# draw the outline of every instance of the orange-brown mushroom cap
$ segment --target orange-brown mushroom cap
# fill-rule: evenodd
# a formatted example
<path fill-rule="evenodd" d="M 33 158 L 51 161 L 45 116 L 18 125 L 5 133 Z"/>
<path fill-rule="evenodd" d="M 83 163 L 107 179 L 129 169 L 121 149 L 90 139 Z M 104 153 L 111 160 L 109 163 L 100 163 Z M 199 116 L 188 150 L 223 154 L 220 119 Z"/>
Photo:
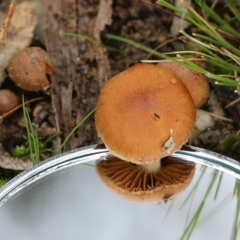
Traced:
<path fill-rule="evenodd" d="M 95 115 L 95 122 L 98 133 L 109 150 L 114 155 L 124 160 L 139 164 L 146 164 L 154 162 L 165 156 L 170 154 L 181 148 L 182 145 L 187 142 L 194 126 L 196 115 L 195 107 L 193 101 L 189 92 L 183 83 L 172 71 L 149 64 L 137 64 L 125 71 L 115 76 L 106 83 L 101 92 L 97 104 L 97 109 Z"/>
<path fill-rule="evenodd" d="M 204 75 L 186 67 L 181 65 L 181 64 L 176 62 L 170 61 L 166 62 L 159 62 L 156 66 L 164 67 L 174 72 L 183 82 L 188 89 L 193 99 L 196 108 L 198 108 L 202 106 L 207 100 L 209 96 L 209 86 L 205 76 Z M 196 65 L 197 64 L 199 63 L 195 61 Z"/>
<path fill-rule="evenodd" d="M 12 110 L 16 107 L 17 107 L 18 103 L 19 102 L 17 97 L 15 93 L 7 89 L 4 89 L 0 90 L 0 116 L 7 113 Z"/>
<path fill-rule="evenodd" d="M 50 85 L 49 81 L 46 75 L 47 74 L 53 75 L 53 68 L 51 60 L 45 51 L 39 47 L 28 47 L 13 56 L 8 65 L 8 71 L 11 78 L 19 87 L 25 90 L 29 91 L 33 91 L 46 90 Z"/>
<path fill-rule="evenodd" d="M 110 155 L 106 160 L 99 160 L 96 164 L 96 170 L 103 183 L 112 191 L 121 197 L 128 200 L 138 202 L 154 202 L 168 199 L 173 196 L 179 194 L 187 188 L 192 181 L 195 171 L 195 163 L 179 159 L 175 157 L 169 156 L 161 160 L 161 167 L 159 162 L 159 170 L 152 172 L 146 170 L 143 165 L 138 165 L 127 162 Z"/>

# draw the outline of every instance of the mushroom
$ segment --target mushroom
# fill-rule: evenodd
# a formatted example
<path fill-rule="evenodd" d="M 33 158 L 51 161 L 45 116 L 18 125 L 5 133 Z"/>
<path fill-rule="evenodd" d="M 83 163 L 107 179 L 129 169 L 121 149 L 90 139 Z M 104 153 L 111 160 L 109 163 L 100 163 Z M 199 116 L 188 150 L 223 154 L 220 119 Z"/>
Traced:
<path fill-rule="evenodd" d="M 50 85 L 49 81 L 46 76 L 46 74 L 53 75 L 53 68 L 52 63 L 49 57 L 46 52 L 42 49 L 38 47 L 30 47 L 26 48 L 13 56 L 8 65 L 8 71 L 11 78 L 19 87 L 25 90 L 32 91 L 46 90 Z"/>
<path fill-rule="evenodd" d="M 195 106 L 188 90 L 181 80 L 171 71 L 165 68 L 158 67 L 150 64 L 143 63 L 137 64 L 110 79 L 103 88 L 98 99 L 97 108 L 95 115 L 95 121 L 97 132 L 111 153 L 121 159 L 138 164 L 153 164 L 152 168 L 158 167 L 160 159 L 180 149 L 182 145 L 188 141 L 195 123 L 196 113 Z M 157 167 L 155 165 L 157 161 Z"/>
<path fill-rule="evenodd" d="M 18 99 L 15 93 L 9 90 L 5 89 L 4 90 L 0 90 L 0 116 L 7 113 L 12 110 L 16 107 L 18 106 Z"/>
<path fill-rule="evenodd" d="M 124 161 L 110 154 L 106 159 L 97 161 L 96 168 L 98 175 L 104 184 L 112 191 L 118 195 L 128 200 L 138 202 L 154 202 L 162 200 L 166 200 L 173 196 L 179 194 L 187 188 L 192 181 L 195 171 L 195 163 L 179 159 L 175 157 L 169 156 L 157 162 L 159 168 L 155 169 L 147 168 L 143 165 L 138 165 Z"/>
<path fill-rule="evenodd" d="M 202 106 L 207 100 L 209 96 L 209 86 L 207 82 L 206 78 L 204 75 L 184 66 L 183 66 L 177 62 L 172 61 L 158 62 L 157 66 L 166 68 L 174 72 L 183 82 L 188 89 L 193 99 L 196 108 L 198 108 Z M 197 65 L 201 65 L 201 63 L 196 61 L 192 61 Z"/>

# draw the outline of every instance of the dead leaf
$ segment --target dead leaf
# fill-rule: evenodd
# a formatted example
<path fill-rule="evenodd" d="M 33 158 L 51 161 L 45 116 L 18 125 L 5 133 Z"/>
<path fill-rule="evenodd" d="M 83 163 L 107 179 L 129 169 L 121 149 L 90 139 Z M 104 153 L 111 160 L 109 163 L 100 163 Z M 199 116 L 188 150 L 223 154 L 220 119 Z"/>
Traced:
<path fill-rule="evenodd" d="M 100 36 L 102 31 L 105 29 L 106 25 L 111 25 L 112 21 L 112 0 L 100 0 L 99 7 L 99 9 L 97 17 L 93 31 L 93 35 L 96 40 L 100 42 L 101 42 L 101 38 Z M 108 58 L 107 51 L 105 48 L 98 46 L 94 46 L 95 58 L 97 62 L 97 74 L 98 78 L 99 86 L 102 87 L 104 83 L 108 80 L 111 74 L 110 66 Z"/>
<path fill-rule="evenodd" d="M 173 19 L 172 24 L 170 31 L 170 32 L 172 36 L 176 36 L 178 35 L 180 30 L 183 30 L 189 26 L 190 26 L 190 22 L 187 21 L 181 18 L 175 16 Z M 183 11 L 184 14 L 187 11 L 185 7 L 181 2 L 182 1 L 175 1 L 175 7 L 178 9 Z M 184 19 L 184 16 L 183 17 Z"/>
<path fill-rule="evenodd" d="M 52 0 L 44 0 L 43 5 L 46 46 L 48 52 L 52 59 L 54 68 L 56 72 L 51 78 L 51 97 L 55 120 L 55 127 L 57 132 L 63 132 L 63 138 L 65 138 L 76 123 L 80 120 L 95 107 L 99 90 L 103 83 L 108 79 L 111 74 L 106 50 L 98 46 L 94 46 L 84 39 L 76 37 L 63 36 L 61 33 L 81 33 L 81 35 L 89 36 L 98 41 L 101 39 L 100 34 L 107 24 L 111 23 L 112 7 L 111 9 L 112 0 L 102 0 L 98 3 L 90 4 L 86 9 L 85 2 L 73 0 L 66 1 Z M 64 147 L 64 151 L 75 148 L 86 144 L 90 139 L 97 138 L 93 122 L 93 118 L 89 118 L 88 122 L 85 123 L 84 127 L 79 128 Z M 54 150 L 58 150 L 61 145 L 61 137 L 55 138 Z"/>
<path fill-rule="evenodd" d="M 29 45 L 33 37 L 33 33 L 37 23 L 37 16 L 34 5 L 30 2 L 22 2 L 16 5 L 15 11 L 10 24 L 6 39 L 0 47 L 0 86 L 5 78 L 5 74 L 4 70 L 7 66 L 9 61 L 13 55 L 20 51 Z M 4 13 L 0 13 L 0 15 L 4 15 Z"/>
<path fill-rule="evenodd" d="M 5 169 L 9 169 L 17 171 L 23 171 L 33 166 L 33 164 L 29 157 L 28 159 L 27 157 L 23 158 L 11 157 L 9 153 L 6 152 L 0 155 L 0 167 Z"/>

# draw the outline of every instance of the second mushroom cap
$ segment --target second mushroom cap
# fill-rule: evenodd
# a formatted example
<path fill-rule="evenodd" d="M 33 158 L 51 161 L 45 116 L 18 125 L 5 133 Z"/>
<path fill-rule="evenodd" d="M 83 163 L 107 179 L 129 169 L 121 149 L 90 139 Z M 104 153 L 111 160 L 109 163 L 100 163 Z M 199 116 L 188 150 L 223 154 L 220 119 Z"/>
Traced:
<path fill-rule="evenodd" d="M 174 72 L 183 82 L 188 89 L 193 99 L 196 108 L 198 108 L 202 106 L 207 100 L 209 96 L 209 86 L 206 78 L 204 75 L 184 66 L 177 62 L 169 61 L 171 62 L 158 62 L 157 66 L 166 68 Z M 200 65 L 201 67 L 201 62 L 193 61 L 194 63 Z"/>
<path fill-rule="evenodd" d="M 45 51 L 39 47 L 28 47 L 13 56 L 8 65 L 8 71 L 11 78 L 19 87 L 25 90 L 29 91 L 33 91 L 46 90 L 50 85 L 49 81 L 46 76 L 46 74 L 53 75 L 53 68 L 52 63 L 49 57 Z"/>

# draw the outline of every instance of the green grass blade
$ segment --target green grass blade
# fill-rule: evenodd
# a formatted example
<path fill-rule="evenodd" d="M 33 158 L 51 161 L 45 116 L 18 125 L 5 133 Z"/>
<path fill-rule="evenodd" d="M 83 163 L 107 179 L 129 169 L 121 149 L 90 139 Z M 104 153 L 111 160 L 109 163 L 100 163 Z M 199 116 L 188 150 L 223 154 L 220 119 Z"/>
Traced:
<path fill-rule="evenodd" d="M 204 168 L 202 170 L 201 174 L 195 184 L 185 200 L 181 206 L 180 206 L 179 210 L 180 212 L 189 200 L 193 194 L 195 192 L 205 173 L 207 168 L 205 165 Z"/>
<path fill-rule="evenodd" d="M 96 110 L 96 108 L 95 108 L 89 112 L 77 125 L 73 128 L 64 140 L 57 152 L 56 154 L 62 153 L 61 152 L 63 148 L 66 144 L 70 138 L 79 127 L 93 114 Z"/>
<path fill-rule="evenodd" d="M 218 195 L 222 180 L 224 172 L 221 172 L 218 183 L 214 197 L 214 200 L 216 200 Z"/>
<path fill-rule="evenodd" d="M 220 83 L 224 83 L 225 87 L 226 86 L 238 87 L 239 86 L 239 82 L 236 81 L 219 75 L 209 72 L 206 70 L 200 67 L 196 64 L 191 61 L 185 57 L 181 56 L 178 57 L 183 60 L 184 64 L 183 65 L 203 74 L 208 77 L 214 79 Z"/>
<path fill-rule="evenodd" d="M 211 192 L 217 178 L 217 176 L 219 172 L 218 170 L 214 170 L 213 175 L 213 177 L 207 190 L 203 198 L 201 203 L 195 213 L 192 219 L 187 227 L 184 232 L 180 240 L 186 240 L 190 239 L 191 236 L 193 231 L 195 228 L 201 214 L 205 204 Z"/>
<path fill-rule="evenodd" d="M 168 55 L 157 51 L 153 49 L 142 44 L 136 42 L 130 39 L 115 35 L 111 34 L 106 34 L 106 37 L 110 39 L 116 40 L 122 42 L 124 42 L 130 45 L 143 50 L 156 56 L 167 59 L 172 59 L 172 57 L 168 56 Z"/>
<path fill-rule="evenodd" d="M 22 99 L 23 105 L 22 103 L 23 109 L 23 114 L 26 127 L 27 137 L 28 144 L 29 146 L 30 156 L 34 154 L 33 146 L 32 144 L 32 140 L 30 128 L 29 124 L 30 120 L 31 122 L 30 117 L 27 110 L 25 106 L 24 97 L 22 97 Z"/>
<path fill-rule="evenodd" d="M 200 67 L 196 64 L 186 58 L 179 55 L 179 59 L 181 59 L 181 64 L 205 75 L 210 78 L 214 79 L 222 85 L 234 87 L 238 87 L 239 86 L 239 82 L 219 75 L 214 73 L 212 73 Z M 127 43 L 128 44 L 141 49 L 156 56 L 166 59 L 172 60 L 173 61 L 177 61 L 176 58 L 174 58 L 165 53 L 159 52 L 151 48 L 139 43 L 136 43 L 135 41 L 122 37 L 110 34 L 107 34 L 106 37 L 112 39 Z"/>
<path fill-rule="evenodd" d="M 226 0 L 226 4 L 228 7 L 236 17 L 238 19 L 240 19 L 240 6 L 239 1 L 237 5 L 236 3 L 236 0 Z"/>
<path fill-rule="evenodd" d="M 30 157 L 34 164 L 38 163 L 40 160 L 39 139 L 36 131 L 33 127 L 30 116 L 24 102 L 24 97 L 22 97 L 22 99 L 23 105 L 22 103 L 23 111 L 24 120 L 25 122 L 27 135 L 27 139 L 29 147 Z"/>
<path fill-rule="evenodd" d="M 231 25 L 229 25 L 227 21 L 223 19 L 211 8 L 203 1 L 201 0 L 196 0 L 196 2 L 207 15 L 216 22 L 217 26 L 216 28 L 219 28 L 236 36 L 236 37 L 240 37 L 240 36 L 239 32 L 234 29 Z M 234 19 L 233 17 L 232 21 Z"/>
<path fill-rule="evenodd" d="M 71 33 L 63 32 L 64 33 L 60 33 L 65 36 L 76 37 L 81 38 L 88 41 L 89 42 L 90 42 L 95 45 L 98 46 L 105 48 L 108 50 L 113 51 L 119 51 L 119 50 L 113 47 L 108 46 L 101 43 L 102 42 L 97 41 L 92 38 L 91 38 L 88 36 L 80 34 Z"/>
<path fill-rule="evenodd" d="M 235 240 L 237 240 L 237 238 L 239 230 L 239 221 L 240 205 L 240 182 L 237 178 L 235 185 L 234 191 L 237 196 L 237 201 L 235 217 L 234 221 L 233 230 L 233 235 L 232 239 Z"/>

